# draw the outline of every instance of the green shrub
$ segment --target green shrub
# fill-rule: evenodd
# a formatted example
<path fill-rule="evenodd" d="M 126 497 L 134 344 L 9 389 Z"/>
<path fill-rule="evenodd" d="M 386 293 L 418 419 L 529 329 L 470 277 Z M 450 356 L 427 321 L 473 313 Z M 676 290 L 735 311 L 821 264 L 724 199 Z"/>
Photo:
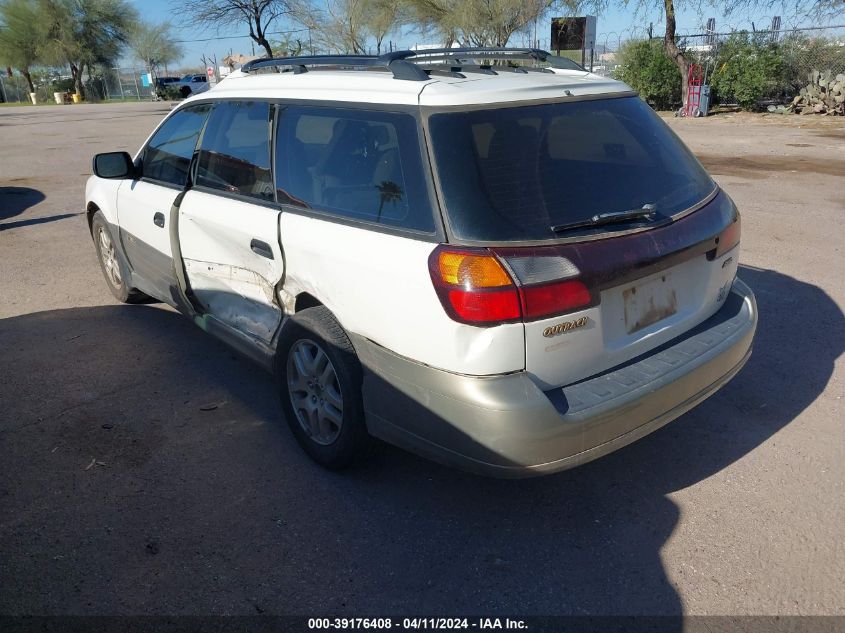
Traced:
<path fill-rule="evenodd" d="M 778 43 L 772 42 L 770 36 L 739 32 L 730 36 L 719 46 L 710 83 L 717 95 L 720 102 L 727 102 L 731 97 L 745 110 L 753 110 L 762 98 L 782 96 L 785 86 L 783 54 Z"/>
<path fill-rule="evenodd" d="M 617 61 L 620 65 L 613 73 L 614 77 L 628 84 L 638 92 L 645 101 L 659 109 L 671 109 L 681 102 L 681 77 L 676 65 L 666 57 L 662 47 L 662 40 L 634 40 L 624 43 L 617 53 Z"/>
<path fill-rule="evenodd" d="M 178 87 L 172 84 L 168 84 L 161 88 L 157 92 L 160 98 L 173 101 L 182 99 L 183 97 Z"/>

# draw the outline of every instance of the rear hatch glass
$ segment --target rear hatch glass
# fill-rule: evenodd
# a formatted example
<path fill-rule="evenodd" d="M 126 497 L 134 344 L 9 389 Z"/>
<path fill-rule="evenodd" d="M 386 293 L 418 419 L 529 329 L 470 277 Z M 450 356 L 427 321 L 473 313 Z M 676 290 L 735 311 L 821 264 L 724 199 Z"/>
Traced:
<path fill-rule="evenodd" d="M 437 112 L 429 116 L 429 128 L 439 183 L 452 234 L 459 240 L 493 242 L 546 240 L 640 226 L 677 214 L 704 200 L 716 186 L 689 150 L 638 96 L 626 97 L 465 111 Z M 594 216 L 642 209 L 646 205 L 655 215 L 620 224 L 578 228 L 574 233 L 563 226 L 589 221 Z"/>

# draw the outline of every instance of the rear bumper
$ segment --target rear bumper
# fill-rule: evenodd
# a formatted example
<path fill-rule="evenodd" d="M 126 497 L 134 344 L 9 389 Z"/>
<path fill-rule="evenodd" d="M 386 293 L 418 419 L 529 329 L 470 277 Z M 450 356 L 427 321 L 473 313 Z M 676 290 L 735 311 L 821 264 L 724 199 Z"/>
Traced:
<path fill-rule="evenodd" d="M 357 336 L 352 338 L 365 369 L 363 394 L 368 428 L 373 435 L 424 456 L 482 474 L 503 477 L 523 477 L 550 473 L 574 467 L 625 446 L 675 419 L 718 390 L 740 370 L 749 357 L 757 322 L 756 302 L 750 289 L 738 279 L 719 311 L 702 324 L 669 343 L 619 367 L 576 384 L 544 392 L 524 373 L 487 377 L 474 377 L 453 374 L 415 363 Z"/>

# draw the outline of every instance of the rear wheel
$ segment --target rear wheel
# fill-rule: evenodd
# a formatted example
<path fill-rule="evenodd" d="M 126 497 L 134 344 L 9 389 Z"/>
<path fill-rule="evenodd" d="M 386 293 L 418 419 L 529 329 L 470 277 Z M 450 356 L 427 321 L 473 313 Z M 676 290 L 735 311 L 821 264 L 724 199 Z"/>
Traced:
<path fill-rule="evenodd" d="M 107 222 L 101 212 L 97 211 L 92 220 L 91 229 L 100 266 L 109 289 L 116 299 L 125 303 L 136 303 L 148 300 L 147 295 L 128 285 L 130 278 L 128 268 L 117 245 Z"/>
<path fill-rule="evenodd" d="M 366 456 L 371 442 L 365 426 L 361 393 L 362 377 L 361 367 L 354 350 L 345 332 L 325 307 L 319 306 L 298 312 L 285 327 L 279 344 L 277 360 L 277 373 L 283 408 L 288 425 L 302 448 L 316 461 L 327 468 L 340 469 Z"/>

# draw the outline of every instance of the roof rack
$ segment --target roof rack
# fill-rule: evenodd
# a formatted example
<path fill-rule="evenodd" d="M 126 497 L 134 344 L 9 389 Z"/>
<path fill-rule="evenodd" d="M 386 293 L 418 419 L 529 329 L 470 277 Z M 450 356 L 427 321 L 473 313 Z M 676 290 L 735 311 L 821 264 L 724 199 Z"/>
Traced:
<path fill-rule="evenodd" d="M 425 69 L 415 62 L 448 62 L 455 66 L 463 65 L 468 60 L 510 61 L 529 60 L 551 63 L 552 67 L 584 71 L 585 69 L 573 61 L 566 58 L 555 57 L 550 52 L 532 48 L 487 48 L 447 48 L 395 51 L 376 56 L 360 55 L 327 55 L 256 59 L 243 65 L 240 71 L 247 73 L 260 68 L 279 68 L 288 67 L 296 74 L 307 72 L 309 66 L 335 66 L 359 68 L 381 68 L 390 70 L 396 79 L 419 81 L 424 81 L 430 78 Z"/>
<path fill-rule="evenodd" d="M 404 61 L 405 53 L 414 54 L 410 51 L 397 51 L 378 56 L 354 55 L 330 55 L 259 59 L 248 62 L 242 66 L 241 71 L 247 73 L 259 68 L 274 67 L 291 67 L 294 73 L 298 74 L 307 72 L 307 66 L 336 66 L 374 68 L 384 68 L 390 70 L 396 79 L 423 81 L 428 80 L 428 76 L 423 69 L 414 64 Z"/>

